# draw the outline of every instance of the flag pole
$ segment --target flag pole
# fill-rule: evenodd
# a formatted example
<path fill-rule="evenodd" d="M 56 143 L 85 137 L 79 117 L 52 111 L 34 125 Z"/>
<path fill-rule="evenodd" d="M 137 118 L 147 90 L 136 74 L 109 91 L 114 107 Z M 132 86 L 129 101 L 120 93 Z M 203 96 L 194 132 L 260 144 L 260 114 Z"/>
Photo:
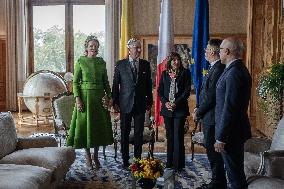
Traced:
<path fill-rule="evenodd" d="M 156 78 L 155 103 L 155 127 L 157 128 L 163 123 L 163 119 L 160 115 L 161 107 L 161 103 L 160 99 L 158 95 L 158 88 L 160 80 L 161 75 L 165 68 L 166 63 L 166 59 L 169 54 L 173 49 L 174 42 L 174 38 L 173 17 L 173 11 L 172 0 L 162 0 L 161 5 L 160 19 L 159 34 L 158 47 L 157 68 Z"/>

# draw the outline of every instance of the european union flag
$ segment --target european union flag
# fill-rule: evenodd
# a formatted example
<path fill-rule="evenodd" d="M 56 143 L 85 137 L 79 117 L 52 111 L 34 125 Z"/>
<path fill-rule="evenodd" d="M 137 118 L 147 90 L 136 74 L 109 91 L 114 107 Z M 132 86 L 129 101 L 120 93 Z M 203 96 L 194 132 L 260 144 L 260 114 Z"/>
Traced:
<path fill-rule="evenodd" d="M 198 105 L 199 101 L 199 94 L 202 83 L 203 76 L 207 73 L 208 68 L 208 64 L 205 58 L 204 51 L 207 45 L 209 32 L 209 13 L 208 0 L 196 0 L 195 9 L 194 28 L 193 32 L 192 51 L 192 60 L 191 71 L 196 93 L 196 105 Z"/>

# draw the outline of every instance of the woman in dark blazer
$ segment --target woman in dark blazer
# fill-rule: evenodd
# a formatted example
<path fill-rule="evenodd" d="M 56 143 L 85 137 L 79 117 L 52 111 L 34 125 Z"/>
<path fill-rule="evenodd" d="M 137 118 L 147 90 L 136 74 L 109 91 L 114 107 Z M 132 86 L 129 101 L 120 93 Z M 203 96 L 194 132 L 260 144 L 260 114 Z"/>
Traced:
<path fill-rule="evenodd" d="M 178 171 L 182 170 L 185 165 L 185 159 L 184 136 L 184 126 L 186 119 L 189 114 L 188 100 L 187 100 L 190 94 L 191 86 L 191 79 L 189 70 L 184 69 L 181 64 L 181 58 L 179 54 L 175 52 L 171 52 L 167 59 L 166 70 L 162 73 L 158 89 L 158 94 L 162 102 L 162 106 L 160 114 L 163 116 L 166 130 L 167 146 L 167 162 L 166 167 L 173 168 Z"/>

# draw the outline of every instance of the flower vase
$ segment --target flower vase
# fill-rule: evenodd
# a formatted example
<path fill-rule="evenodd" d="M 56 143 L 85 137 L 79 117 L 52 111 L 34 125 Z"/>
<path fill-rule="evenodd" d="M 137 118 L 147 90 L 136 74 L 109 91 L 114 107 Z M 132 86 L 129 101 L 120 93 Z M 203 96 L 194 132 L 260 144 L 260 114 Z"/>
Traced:
<path fill-rule="evenodd" d="M 138 180 L 138 182 L 139 186 L 143 189 L 150 189 L 154 188 L 155 184 L 156 184 L 156 180 L 147 178 L 142 178 Z"/>

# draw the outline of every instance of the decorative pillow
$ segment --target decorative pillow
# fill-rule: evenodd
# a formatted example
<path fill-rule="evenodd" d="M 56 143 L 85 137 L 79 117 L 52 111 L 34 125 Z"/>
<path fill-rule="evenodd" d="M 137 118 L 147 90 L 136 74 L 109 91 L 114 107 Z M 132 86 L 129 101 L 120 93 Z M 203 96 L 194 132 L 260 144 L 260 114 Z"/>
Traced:
<path fill-rule="evenodd" d="M 8 154 L 13 153 L 11 152 L 15 151 L 17 142 L 17 137 L 14 120 L 12 115 L 11 112 L 0 112 L 0 153 L 0 159 L 7 155 Z"/>

